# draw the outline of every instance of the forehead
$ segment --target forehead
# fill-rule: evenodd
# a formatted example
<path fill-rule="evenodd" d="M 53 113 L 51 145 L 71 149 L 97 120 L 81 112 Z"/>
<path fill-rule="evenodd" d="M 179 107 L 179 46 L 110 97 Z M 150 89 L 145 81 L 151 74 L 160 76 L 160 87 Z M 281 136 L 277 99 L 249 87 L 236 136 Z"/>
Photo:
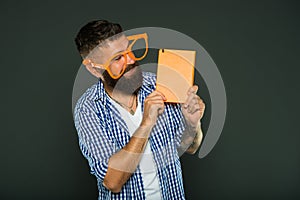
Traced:
<path fill-rule="evenodd" d="M 107 53 L 112 55 L 119 52 L 124 51 L 127 49 L 128 45 L 128 41 L 125 35 L 123 35 L 118 38 L 114 40 L 111 41 L 109 40 L 106 41 L 104 46 L 101 47 L 102 52 Z"/>

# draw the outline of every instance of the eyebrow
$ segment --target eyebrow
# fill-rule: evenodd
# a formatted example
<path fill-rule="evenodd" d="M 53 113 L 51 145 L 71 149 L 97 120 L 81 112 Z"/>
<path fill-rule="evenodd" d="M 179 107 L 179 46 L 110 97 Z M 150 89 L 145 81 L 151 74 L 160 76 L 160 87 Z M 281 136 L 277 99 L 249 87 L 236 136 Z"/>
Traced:
<path fill-rule="evenodd" d="M 117 52 L 116 51 L 113 55 L 123 52 L 128 48 L 130 43 L 129 44 L 129 40 L 127 46 L 125 50 L 121 50 Z"/>

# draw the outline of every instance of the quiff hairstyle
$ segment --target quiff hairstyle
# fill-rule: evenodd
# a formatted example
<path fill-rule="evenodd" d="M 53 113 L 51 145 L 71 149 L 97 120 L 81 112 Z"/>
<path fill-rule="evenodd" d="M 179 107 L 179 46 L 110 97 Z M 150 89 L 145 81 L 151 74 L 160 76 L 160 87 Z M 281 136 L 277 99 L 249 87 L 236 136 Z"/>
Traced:
<path fill-rule="evenodd" d="M 106 20 L 95 20 L 88 23 L 81 28 L 78 33 L 75 39 L 75 42 L 78 50 L 81 56 L 84 58 L 92 51 L 95 47 L 100 46 L 105 43 L 104 41 L 109 38 L 109 42 L 119 38 L 122 34 L 122 28 L 119 24 L 110 22 Z"/>

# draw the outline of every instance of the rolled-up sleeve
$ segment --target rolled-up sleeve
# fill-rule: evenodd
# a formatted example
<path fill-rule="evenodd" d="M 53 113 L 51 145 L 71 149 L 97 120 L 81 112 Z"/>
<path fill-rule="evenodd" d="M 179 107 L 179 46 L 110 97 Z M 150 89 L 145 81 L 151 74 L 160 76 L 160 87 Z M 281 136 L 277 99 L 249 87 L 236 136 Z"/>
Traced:
<path fill-rule="evenodd" d="M 172 105 L 172 111 L 169 113 L 173 113 L 169 115 L 169 119 L 172 126 L 173 131 L 170 133 L 175 133 L 171 136 L 175 138 L 175 144 L 177 148 L 179 147 L 181 143 L 181 139 L 184 131 L 185 131 L 186 126 L 185 122 L 181 109 L 181 105 L 179 104 L 176 104 Z"/>
<path fill-rule="evenodd" d="M 83 155 L 88 161 L 90 167 L 91 173 L 96 176 L 98 180 L 102 182 L 106 174 L 108 166 L 108 161 L 114 152 L 113 143 L 108 139 L 106 135 L 106 131 L 103 123 L 96 114 L 90 107 L 86 106 L 87 107 L 82 107 L 75 109 L 74 114 L 75 127 L 76 127 L 79 139 L 79 145 Z"/>

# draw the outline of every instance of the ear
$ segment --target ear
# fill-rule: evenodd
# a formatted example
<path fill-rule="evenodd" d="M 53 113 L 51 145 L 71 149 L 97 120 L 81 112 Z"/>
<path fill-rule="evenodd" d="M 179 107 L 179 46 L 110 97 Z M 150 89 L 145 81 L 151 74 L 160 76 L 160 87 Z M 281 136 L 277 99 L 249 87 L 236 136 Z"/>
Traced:
<path fill-rule="evenodd" d="M 89 59 L 84 59 L 82 63 L 91 74 L 98 78 L 101 78 L 102 80 L 103 76 L 102 73 L 101 74 L 100 70 L 102 71 L 102 68 L 98 66 L 94 65 L 94 63 Z"/>

